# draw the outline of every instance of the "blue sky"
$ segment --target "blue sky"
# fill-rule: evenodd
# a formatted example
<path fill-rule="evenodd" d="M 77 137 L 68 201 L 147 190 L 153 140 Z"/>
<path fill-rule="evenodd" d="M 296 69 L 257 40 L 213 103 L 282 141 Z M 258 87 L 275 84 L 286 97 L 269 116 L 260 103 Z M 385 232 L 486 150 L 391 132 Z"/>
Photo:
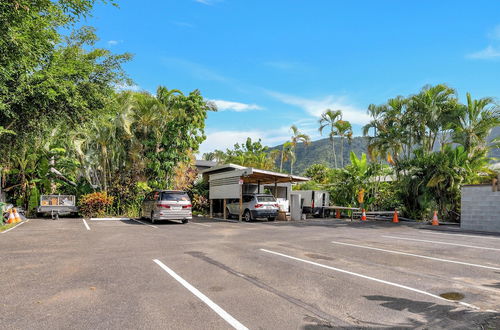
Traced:
<path fill-rule="evenodd" d="M 136 84 L 133 88 L 154 92 L 159 84 L 189 92 L 198 88 L 204 97 L 218 103 L 220 111 L 209 114 L 206 131 L 208 137 L 201 147 L 202 152 L 230 147 L 248 136 L 261 139 L 270 146 L 284 142 L 290 136 L 289 127 L 295 124 L 314 139 L 320 138 L 317 127 L 318 116 L 327 108 L 344 110 L 344 119 L 352 121 L 356 135 L 361 135 L 361 126 L 367 121 L 366 108 L 371 103 L 381 104 L 391 97 L 415 93 L 425 84 L 447 83 L 456 89 L 462 99 L 468 90 L 475 97 L 500 97 L 500 1 L 409 1 L 387 0 L 372 1 L 296 0 L 157 0 L 139 1 L 119 1 L 119 9 L 109 5 L 98 5 L 86 23 L 97 27 L 101 46 L 110 48 L 115 52 L 132 52 L 136 57 L 124 67 Z"/>

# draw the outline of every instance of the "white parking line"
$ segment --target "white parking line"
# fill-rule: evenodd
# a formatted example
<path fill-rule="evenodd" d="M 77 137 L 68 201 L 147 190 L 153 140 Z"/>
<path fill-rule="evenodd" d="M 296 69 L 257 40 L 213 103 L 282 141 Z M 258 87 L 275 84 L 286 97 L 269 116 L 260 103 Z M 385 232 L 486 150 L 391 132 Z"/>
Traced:
<path fill-rule="evenodd" d="M 190 224 L 192 224 L 208 227 L 212 227 L 210 225 L 199 223 L 194 222 L 190 222 Z"/>
<path fill-rule="evenodd" d="M 234 318 L 201 292 L 190 284 L 168 267 L 157 259 L 152 260 L 157 264 L 170 275 L 192 293 L 207 305 L 228 323 L 236 329 L 243 330 L 248 330 L 246 327 Z"/>
<path fill-rule="evenodd" d="M 85 219 L 82 219 L 85 226 L 87 230 L 90 230 L 90 228 Z"/>
<path fill-rule="evenodd" d="M 10 231 L 23 224 L 27 222 L 29 222 L 29 218 L 28 220 L 21 222 L 15 226 L 4 231 L 0 232 L 2 234 L 3 234 Z"/>
<path fill-rule="evenodd" d="M 339 242 L 333 241 L 330 243 L 349 246 L 361 248 L 374 250 L 378 251 L 391 253 L 416 257 L 428 259 L 437 261 L 446 262 L 464 265 L 489 269 L 496 270 L 500 270 L 500 268 L 498 267 L 494 267 L 482 265 L 463 262 L 439 258 L 420 255 L 409 253 L 397 251 L 378 248 L 368 246 Z"/>
<path fill-rule="evenodd" d="M 322 264 L 299 258 L 261 248 L 260 250 L 266 252 L 294 260 L 299 261 L 320 267 L 347 274 L 362 278 L 389 285 L 404 289 L 425 295 L 432 297 L 439 300 L 443 300 L 449 302 L 455 303 L 475 309 L 480 309 L 473 305 L 467 303 L 450 300 L 444 298 L 425 291 L 403 285 L 387 281 L 353 272 L 329 266 Z"/>
<path fill-rule="evenodd" d="M 158 227 L 144 222 L 139 220 L 133 219 L 131 218 L 130 220 L 140 223 L 144 225 L 149 226 L 154 228 L 158 228 Z"/>
<path fill-rule="evenodd" d="M 478 238 L 493 239 L 500 240 L 500 237 L 482 236 L 475 235 L 459 234 L 443 233 L 437 232 L 433 232 L 429 230 L 426 230 L 425 233 L 433 234 L 438 235 L 456 236 L 469 237 L 474 238 Z"/>
<path fill-rule="evenodd" d="M 484 247 L 468 245 L 452 243 L 435 241 L 418 239 L 409 238 L 392 236 L 384 236 L 384 235 L 381 237 L 403 240 L 415 241 L 431 243 L 447 245 L 458 246 L 471 248 L 489 250 L 500 251 L 500 249 L 496 248 Z"/>

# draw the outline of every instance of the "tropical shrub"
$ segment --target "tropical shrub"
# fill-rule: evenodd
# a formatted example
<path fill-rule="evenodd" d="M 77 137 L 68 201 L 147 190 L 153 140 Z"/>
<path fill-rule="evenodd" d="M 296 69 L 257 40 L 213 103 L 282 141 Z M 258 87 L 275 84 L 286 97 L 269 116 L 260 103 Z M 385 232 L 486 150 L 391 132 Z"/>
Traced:
<path fill-rule="evenodd" d="M 103 216 L 106 212 L 108 208 L 112 206 L 114 198 L 110 196 L 105 192 L 95 192 L 93 193 L 84 195 L 80 198 L 79 205 L 79 211 L 84 217 Z"/>

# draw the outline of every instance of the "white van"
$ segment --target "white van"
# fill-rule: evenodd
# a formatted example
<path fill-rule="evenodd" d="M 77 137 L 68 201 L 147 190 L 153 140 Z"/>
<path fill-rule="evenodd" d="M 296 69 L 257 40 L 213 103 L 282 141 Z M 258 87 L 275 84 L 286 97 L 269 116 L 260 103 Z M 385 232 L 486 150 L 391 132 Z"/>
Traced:
<path fill-rule="evenodd" d="M 186 192 L 182 191 L 164 190 L 156 190 L 148 194 L 147 194 L 142 204 L 141 215 L 144 218 L 149 218 L 152 223 L 161 220 L 180 220 L 185 223 L 192 219 L 192 205 L 189 197 Z"/>

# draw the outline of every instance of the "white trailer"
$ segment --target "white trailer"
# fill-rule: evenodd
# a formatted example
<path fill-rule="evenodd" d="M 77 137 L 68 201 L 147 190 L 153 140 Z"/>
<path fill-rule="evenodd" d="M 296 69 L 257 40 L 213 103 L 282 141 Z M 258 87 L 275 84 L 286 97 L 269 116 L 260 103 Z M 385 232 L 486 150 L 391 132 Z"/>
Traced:
<path fill-rule="evenodd" d="M 302 210 L 304 214 L 310 214 L 316 217 L 328 216 L 331 211 L 327 208 L 329 205 L 329 192 L 320 190 L 294 190 L 291 192 L 296 193 L 301 195 L 301 200 Z"/>

